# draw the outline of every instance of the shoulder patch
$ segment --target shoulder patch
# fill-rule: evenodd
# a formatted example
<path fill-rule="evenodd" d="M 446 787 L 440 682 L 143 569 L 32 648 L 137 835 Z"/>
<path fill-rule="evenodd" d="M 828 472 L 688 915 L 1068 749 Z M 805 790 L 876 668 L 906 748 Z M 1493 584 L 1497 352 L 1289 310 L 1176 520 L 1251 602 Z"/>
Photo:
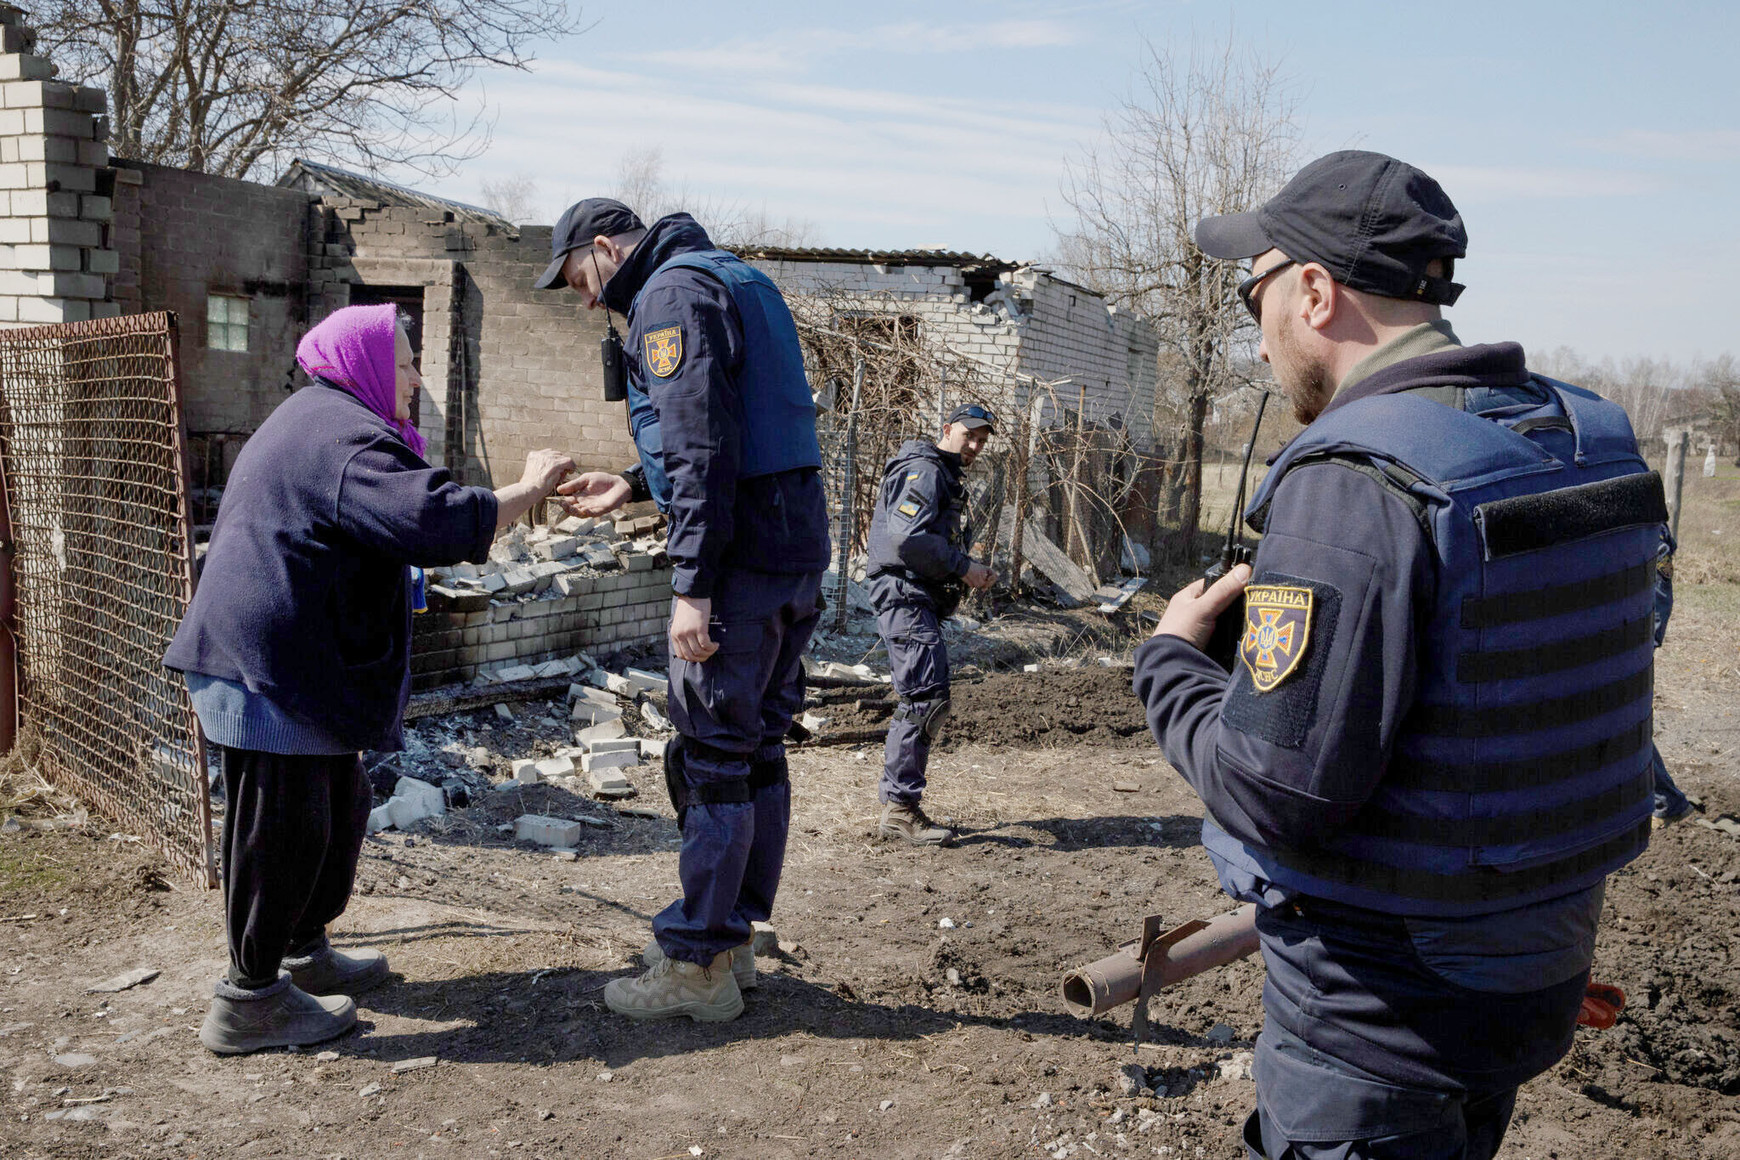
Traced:
<path fill-rule="evenodd" d="M 643 363 L 654 376 L 661 378 L 670 378 L 680 368 L 684 352 L 682 327 L 675 323 L 662 325 L 650 329 L 643 335 Z"/>
<path fill-rule="evenodd" d="M 1323 582 L 1275 573 L 1265 573 L 1260 582 L 1247 586 L 1244 631 L 1239 644 L 1239 658 L 1221 710 L 1225 725 L 1287 749 L 1301 749 L 1317 716 L 1317 701 L 1337 627 L 1342 599 L 1340 590 Z"/>
<path fill-rule="evenodd" d="M 1297 671 L 1309 644 L 1314 594 L 1309 587 L 1286 585 L 1263 584 L 1248 586 L 1245 591 L 1245 623 L 1239 653 L 1257 692 L 1266 694 Z"/>
<path fill-rule="evenodd" d="M 916 516 L 920 510 L 918 504 L 911 500 L 907 500 L 899 504 L 896 510 L 901 514 L 910 517 Z"/>

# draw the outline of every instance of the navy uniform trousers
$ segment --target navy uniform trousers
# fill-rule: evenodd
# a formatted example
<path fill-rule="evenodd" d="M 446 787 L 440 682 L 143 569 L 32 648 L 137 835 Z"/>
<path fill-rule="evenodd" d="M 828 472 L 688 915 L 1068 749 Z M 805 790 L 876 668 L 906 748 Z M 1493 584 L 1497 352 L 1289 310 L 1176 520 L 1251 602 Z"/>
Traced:
<path fill-rule="evenodd" d="M 890 725 L 885 744 L 885 761 L 879 788 L 879 801 L 914 804 L 920 800 L 927 784 L 926 771 L 933 737 L 924 724 L 939 703 L 946 704 L 950 693 L 949 661 L 935 608 L 909 604 L 893 606 L 878 613 L 878 627 L 889 657 L 893 685 L 900 702 Z"/>
<path fill-rule="evenodd" d="M 708 633 L 718 649 L 707 661 L 698 664 L 671 657 L 669 707 L 673 727 L 686 741 L 684 773 L 691 788 L 729 779 L 748 779 L 752 763 L 784 761 L 784 737 L 803 702 L 804 680 L 801 657 L 821 616 L 821 573 L 776 574 L 727 571 L 715 585 Z M 671 958 L 705 964 L 720 952 L 750 941 L 753 922 L 769 919 L 782 871 L 790 819 L 790 786 L 785 780 L 757 789 L 749 802 L 691 803 L 684 822 L 678 872 L 684 895 L 655 916 L 652 930 L 661 948 Z"/>

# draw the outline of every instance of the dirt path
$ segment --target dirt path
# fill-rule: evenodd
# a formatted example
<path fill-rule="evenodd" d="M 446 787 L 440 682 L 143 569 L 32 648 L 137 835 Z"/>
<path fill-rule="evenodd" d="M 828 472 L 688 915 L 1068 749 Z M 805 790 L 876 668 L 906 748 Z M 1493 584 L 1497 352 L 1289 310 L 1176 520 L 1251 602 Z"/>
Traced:
<path fill-rule="evenodd" d="M 997 677 L 961 690 L 962 719 L 1003 721 L 1001 741 L 980 723 L 936 757 L 931 804 L 968 830 L 957 850 L 915 852 L 872 844 L 876 752 L 806 749 L 792 759 L 798 807 L 776 927 L 789 950 L 760 960 L 764 982 L 737 1023 L 632 1025 L 603 1011 L 599 990 L 628 966 L 675 887 L 675 830 L 669 819 L 628 819 L 550 786 L 490 795 L 436 833 L 384 834 L 367 842 L 356 900 L 334 932 L 339 943 L 380 945 L 391 956 L 396 980 L 363 998 L 363 1029 L 329 1046 L 336 1056 L 279 1052 L 222 1061 L 194 1039 L 222 956 L 217 895 L 163 889 L 151 856 L 98 830 L 0 837 L 0 920 L 0 946 L 0 1154 L 9 1157 L 171 1156 L 522 1157 L 916 1157 L 1087 1156 L 1241 1157 L 1236 1130 L 1255 1098 L 1245 1065 L 1260 1023 L 1261 964 L 1247 961 L 1189 982 L 1156 1003 L 1157 1042 L 1139 1053 L 1154 1095 L 1121 1096 L 1117 1070 L 1131 1060 L 1127 1018 L 1076 1021 L 1055 997 L 1059 974 L 1135 935 L 1144 912 L 1176 920 L 1228 910 L 1197 840 L 1200 805 L 1137 730 L 1125 672 L 1084 667 L 1044 685 L 1031 676 Z M 1740 842 L 1690 822 L 1659 833 L 1647 855 L 1612 881 L 1596 976 L 1633 996 L 1616 1029 L 1581 1032 L 1570 1058 L 1524 1089 L 1503 1157 L 1725 1158 L 1740 1154 L 1740 962 Z M 1658 702 L 1664 751 L 1709 818 L 1740 812 L 1734 748 L 1740 690 L 1729 614 L 1684 602 L 1663 660 Z M 524 810 L 600 817 L 572 860 L 511 842 L 494 827 Z M 477 714 L 458 741 L 531 745 L 532 715 L 522 710 L 514 733 Z M 107 997 L 83 993 L 91 983 L 140 966 L 162 970 L 153 982 Z M 639 768 L 637 803 L 667 812 L 650 766 Z M 437 1066 L 395 1073 L 393 1064 L 431 1055 Z"/>

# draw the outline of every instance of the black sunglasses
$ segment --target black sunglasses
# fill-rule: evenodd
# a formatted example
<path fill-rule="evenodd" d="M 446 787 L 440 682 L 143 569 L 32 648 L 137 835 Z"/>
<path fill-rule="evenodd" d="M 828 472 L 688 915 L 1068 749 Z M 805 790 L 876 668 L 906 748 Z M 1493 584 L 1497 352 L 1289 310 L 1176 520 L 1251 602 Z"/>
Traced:
<path fill-rule="evenodd" d="M 1261 319 L 1258 305 L 1253 301 L 1253 295 L 1260 285 L 1272 275 L 1298 263 L 1293 259 L 1286 259 L 1279 263 L 1242 281 L 1238 286 L 1236 292 L 1238 297 L 1252 317 L 1260 325 Z"/>

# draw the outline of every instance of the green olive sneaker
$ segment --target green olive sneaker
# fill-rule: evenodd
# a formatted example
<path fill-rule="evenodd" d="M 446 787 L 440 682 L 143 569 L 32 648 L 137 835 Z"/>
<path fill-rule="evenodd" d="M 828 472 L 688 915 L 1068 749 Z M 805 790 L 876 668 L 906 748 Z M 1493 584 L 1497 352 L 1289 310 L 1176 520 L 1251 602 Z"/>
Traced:
<path fill-rule="evenodd" d="M 721 952 L 706 966 L 665 957 L 637 978 L 612 980 L 603 991 L 606 1004 L 613 1012 L 637 1019 L 647 1019 L 686 1016 L 696 1021 L 730 1021 L 743 1011 L 743 999 L 731 966 L 731 950 Z"/>

